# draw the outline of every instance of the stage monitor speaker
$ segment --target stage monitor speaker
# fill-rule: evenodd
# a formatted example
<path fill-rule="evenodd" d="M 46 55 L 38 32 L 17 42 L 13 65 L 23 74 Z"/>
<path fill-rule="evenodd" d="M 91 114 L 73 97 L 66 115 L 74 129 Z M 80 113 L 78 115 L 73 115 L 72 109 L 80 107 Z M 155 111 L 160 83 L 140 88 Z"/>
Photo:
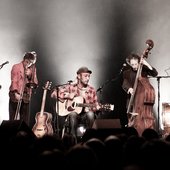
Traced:
<path fill-rule="evenodd" d="M 34 138 L 36 137 L 33 132 L 24 121 L 20 120 L 15 120 L 11 121 L 7 120 L 3 120 L 1 124 L 0 129 L 1 133 L 6 137 L 13 137 L 17 135 L 17 133 L 23 131 L 21 132 L 26 132 L 27 135 Z"/>
<path fill-rule="evenodd" d="M 92 128 L 97 129 L 106 129 L 117 128 L 121 128 L 121 126 L 120 119 L 96 119 L 93 124 Z"/>

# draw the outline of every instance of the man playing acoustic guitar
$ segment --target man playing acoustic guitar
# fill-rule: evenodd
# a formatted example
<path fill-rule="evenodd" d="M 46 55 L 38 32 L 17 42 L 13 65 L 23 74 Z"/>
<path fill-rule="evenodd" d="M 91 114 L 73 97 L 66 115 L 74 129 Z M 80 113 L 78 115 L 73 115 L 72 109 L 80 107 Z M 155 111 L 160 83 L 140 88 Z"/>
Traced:
<path fill-rule="evenodd" d="M 58 98 L 59 105 L 58 106 L 60 108 L 57 108 L 57 104 L 56 105 L 56 111 L 58 114 L 60 119 L 64 118 L 65 121 L 65 119 L 69 120 L 70 130 L 71 134 L 76 137 L 77 137 L 77 129 L 78 123 L 83 123 L 86 127 L 86 129 L 92 127 L 95 117 L 95 116 L 94 112 L 100 109 L 101 107 L 98 101 L 95 88 L 88 84 L 89 82 L 92 71 L 90 70 L 86 67 L 82 67 L 78 69 L 77 74 L 77 82 L 75 83 L 69 83 L 63 86 L 58 88 L 59 90 L 55 89 L 52 91 L 51 96 L 53 98 Z M 79 105 L 76 104 L 79 102 Z M 57 93 L 58 90 L 58 95 Z"/>

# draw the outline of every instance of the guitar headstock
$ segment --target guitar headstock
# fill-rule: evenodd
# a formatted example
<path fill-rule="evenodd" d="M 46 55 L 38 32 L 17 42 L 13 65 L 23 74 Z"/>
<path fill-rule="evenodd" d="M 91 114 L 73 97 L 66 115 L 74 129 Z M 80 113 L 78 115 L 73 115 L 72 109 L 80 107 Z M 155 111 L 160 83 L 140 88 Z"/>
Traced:
<path fill-rule="evenodd" d="M 50 90 L 51 90 L 52 81 L 51 83 L 51 81 L 47 81 L 45 84 L 45 87 L 44 85 L 43 89 Z"/>
<path fill-rule="evenodd" d="M 114 109 L 114 105 L 112 104 L 102 104 L 101 107 L 102 110 L 107 111 L 113 111 Z"/>

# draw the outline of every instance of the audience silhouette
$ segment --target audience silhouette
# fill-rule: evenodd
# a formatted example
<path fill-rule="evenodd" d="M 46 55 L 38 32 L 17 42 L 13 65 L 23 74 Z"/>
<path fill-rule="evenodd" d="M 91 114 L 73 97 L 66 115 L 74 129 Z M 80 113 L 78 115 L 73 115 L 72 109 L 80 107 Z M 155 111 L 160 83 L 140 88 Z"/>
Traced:
<path fill-rule="evenodd" d="M 50 169 L 54 167 L 62 167 L 63 170 L 68 168 L 78 170 L 81 166 L 81 170 L 90 169 L 107 169 L 111 167 L 115 170 L 139 170 L 162 169 L 166 169 L 169 165 L 168 155 L 170 151 L 170 135 L 167 135 L 166 138 L 160 136 L 155 130 L 151 129 L 145 129 L 140 137 L 136 131 L 137 130 L 129 126 L 119 133 L 113 134 L 108 135 L 104 138 L 100 136 L 96 129 L 89 129 L 77 143 L 73 136 L 69 134 L 65 134 L 62 139 L 57 136 L 59 135 L 46 135 L 40 138 L 30 135 L 28 131 L 20 130 L 15 134 L 11 135 L 7 130 L 0 128 L 0 136 L 1 134 L 0 146 L 2 167 L 5 167 L 5 169 L 12 168 L 23 169 L 23 166 L 19 166 L 18 161 L 23 163 L 25 168 L 25 166 L 31 169 L 33 164 L 35 168 L 41 169 L 46 168 Z M 9 163 L 5 164 L 7 159 Z"/>

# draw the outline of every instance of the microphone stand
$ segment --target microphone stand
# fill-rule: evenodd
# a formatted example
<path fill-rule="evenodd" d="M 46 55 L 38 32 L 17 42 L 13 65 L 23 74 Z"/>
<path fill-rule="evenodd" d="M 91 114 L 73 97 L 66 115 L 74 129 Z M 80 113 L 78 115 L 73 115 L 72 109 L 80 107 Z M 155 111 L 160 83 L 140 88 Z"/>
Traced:
<path fill-rule="evenodd" d="M 56 112 L 56 116 L 54 118 L 54 129 L 55 127 L 55 121 L 57 124 L 57 129 L 55 129 L 55 132 L 58 132 L 56 133 L 59 137 L 60 136 L 59 131 L 59 118 L 58 118 L 60 110 L 59 109 L 59 87 L 60 87 L 70 84 L 70 81 L 66 82 L 68 83 L 61 84 L 56 86 L 57 94 L 57 98 L 56 103 L 57 107 Z"/>
<path fill-rule="evenodd" d="M 107 80 L 100 86 L 99 87 L 96 91 L 96 92 L 100 92 L 100 95 L 102 93 L 104 86 L 111 82 L 116 81 L 119 77 L 123 71 L 123 66 L 120 71 L 117 75 L 117 76 L 109 80 Z"/>
<path fill-rule="evenodd" d="M 32 104 L 32 94 L 35 94 L 36 93 L 35 89 L 36 90 L 38 86 L 34 81 L 36 74 L 36 67 L 35 63 L 31 65 L 30 68 L 32 71 L 32 75 L 30 81 L 29 79 L 27 84 L 26 82 L 26 87 L 30 88 L 29 89 L 30 98 L 29 105 L 29 117 L 30 119 L 30 112 Z M 29 119 L 29 124 L 30 124 L 30 120 Z"/>
<path fill-rule="evenodd" d="M 100 95 L 99 99 L 100 97 L 100 102 L 98 103 L 102 103 L 103 101 L 101 99 L 102 91 L 103 93 L 103 88 L 108 84 L 117 80 L 121 74 L 123 70 L 122 68 L 120 71 L 114 78 L 107 80 L 100 86 L 99 87 L 96 91 L 97 94 L 99 92 Z M 98 117 L 100 117 L 100 115 L 102 115 L 102 113 L 100 114 L 99 115 Z"/>

